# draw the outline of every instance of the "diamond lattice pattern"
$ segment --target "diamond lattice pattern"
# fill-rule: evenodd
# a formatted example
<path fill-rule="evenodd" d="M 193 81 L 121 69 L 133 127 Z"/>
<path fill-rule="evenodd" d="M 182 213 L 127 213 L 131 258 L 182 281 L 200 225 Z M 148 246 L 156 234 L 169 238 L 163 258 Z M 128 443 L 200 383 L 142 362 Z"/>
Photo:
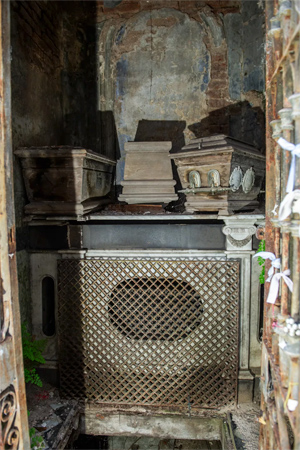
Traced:
<path fill-rule="evenodd" d="M 190 405 L 194 408 L 223 406 L 236 402 L 238 354 L 239 263 L 234 261 L 178 259 L 174 260 L 128 259 L 103 259 L 81 260 L 69 259 L 58 262 L 59 285 L 59 351 L 61 386 L 64 397 L 81 398 L 112 405 L 146 405 L 185 408 Z"/>

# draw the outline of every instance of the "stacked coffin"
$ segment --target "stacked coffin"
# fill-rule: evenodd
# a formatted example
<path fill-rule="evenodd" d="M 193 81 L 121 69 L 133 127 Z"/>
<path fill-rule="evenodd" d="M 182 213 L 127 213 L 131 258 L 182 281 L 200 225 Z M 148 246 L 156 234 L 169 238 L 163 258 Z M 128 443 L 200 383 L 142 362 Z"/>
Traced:
<path fill-rule="evenodd" d="M 219 214 L 227 214 L 247 208 L 256 209 L 259 205 L 257 198 L 261 188 L 265 172 L 265 156 L 252 146 L 224 135 L 216 135 L 193 140 L 190 144 L 183 147 L 181 152 L 171 155 L 171 157 L 175 162 L 183 189 L 186 196 L 185 208 L 187 212 L 219 212 Z"/>
<path fill-rule="evenodd" d="M 167 203 L 179 199 L 175 193 L 174 186 L 176 182 L 173 180 L 172 169 L 169 153 L 173 144 L 167 140 L 163 142 L 129 142 L 125 143 L 125 162 L 124 181 L 121 182 L 123 189 L 122 194 L 119 195 L 119 200 L 130 204 Z"/>

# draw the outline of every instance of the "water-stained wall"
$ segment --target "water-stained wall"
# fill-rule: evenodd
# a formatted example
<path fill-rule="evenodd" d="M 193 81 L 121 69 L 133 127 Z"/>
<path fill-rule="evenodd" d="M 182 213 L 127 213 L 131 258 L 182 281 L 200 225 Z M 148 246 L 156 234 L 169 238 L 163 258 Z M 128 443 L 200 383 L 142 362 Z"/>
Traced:
<path fill-rule="evenodd" d="M 172 140 L 175 152 L 184 143 L 195 137 L 205 136 L 214 133 L 225 133 L 264 148 L 263 109 L 264 72 L 263 67 L 264 45 L 263 12 L 256 2 L 131 2 L 118 2 L 98 2 L 97 7 L 97 22 L 98 94 L 99 110 L 112 113 L 116 126 L 121 156 L 117 178 L 118 184 L 122 178 L 124 165 L 124 142 L 135 140 Z"/>

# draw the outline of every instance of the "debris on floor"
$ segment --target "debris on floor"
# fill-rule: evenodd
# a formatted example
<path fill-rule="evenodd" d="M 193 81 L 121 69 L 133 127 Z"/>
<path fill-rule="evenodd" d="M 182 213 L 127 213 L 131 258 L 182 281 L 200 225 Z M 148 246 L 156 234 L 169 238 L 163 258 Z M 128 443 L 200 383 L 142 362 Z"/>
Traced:
<path fill-rule="evenodd" d="M 29 427 L 32 431 L 35 437 L 42 436 L 44 447 L 37 447 L 51 450 L 54 449 L 63 449 L 67 443 L 72 432 L 78 428 L 79 418 L 79 410 L 78 403 L 74 400 L 62 400 L 59 396 L 58 390 L 51 385 L 44 382 L 43 389 L 33 385 L 27 386 L 27 406 L 29 414 Z"/>
<path fill-rule="evenodd" d="M 33 385 L 27 386 L 27 405 L 29 413 L 29 428 L 34 429 L 34 436 L 43 439 L 42 445 L 37 445 L 36 449 L 54 450 L 68 448 L 76 449 L 135 450 L 169 450 L 215 450 L 223 448 L 220 441 L 200 441 L 165 439 L 131 436 L 113 436 L 109 437 L 78 435 L 75 442 L 71 439 L 71 447 L 67 446 L 71 436 L 78 429 L 79 423 L 80 410 L 78 402 L 74 400 L 60 399 L 58 389 L 44 382 L 43 389 Z M 236 450 L 254 450 L 258 449 L 259 431 L 259 420 L 260 410 L 258 404 L 253 403 L 240 405 L 228 414 L 228 418 L 231 423 Z"/>

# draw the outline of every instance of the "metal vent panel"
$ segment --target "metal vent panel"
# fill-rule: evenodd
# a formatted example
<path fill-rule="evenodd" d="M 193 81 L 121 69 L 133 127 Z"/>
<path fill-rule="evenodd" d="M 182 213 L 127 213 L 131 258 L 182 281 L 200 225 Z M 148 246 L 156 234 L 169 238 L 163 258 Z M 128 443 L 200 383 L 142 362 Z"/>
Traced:
<path fill-rule="evenodd" d="M 59 322 L 59 357 L 62 394 L 67 397 L 84 398 L 91 401 L 119 405 L 144 405 L 182 407 L 186 409 L 188 404 L 195 408 L 224 406 L 236 401 L 238 358 L 239 262 L 232 261 L 179 259 L 175 260 L 123 259 L 62 260 L 58 262 Z"/>

